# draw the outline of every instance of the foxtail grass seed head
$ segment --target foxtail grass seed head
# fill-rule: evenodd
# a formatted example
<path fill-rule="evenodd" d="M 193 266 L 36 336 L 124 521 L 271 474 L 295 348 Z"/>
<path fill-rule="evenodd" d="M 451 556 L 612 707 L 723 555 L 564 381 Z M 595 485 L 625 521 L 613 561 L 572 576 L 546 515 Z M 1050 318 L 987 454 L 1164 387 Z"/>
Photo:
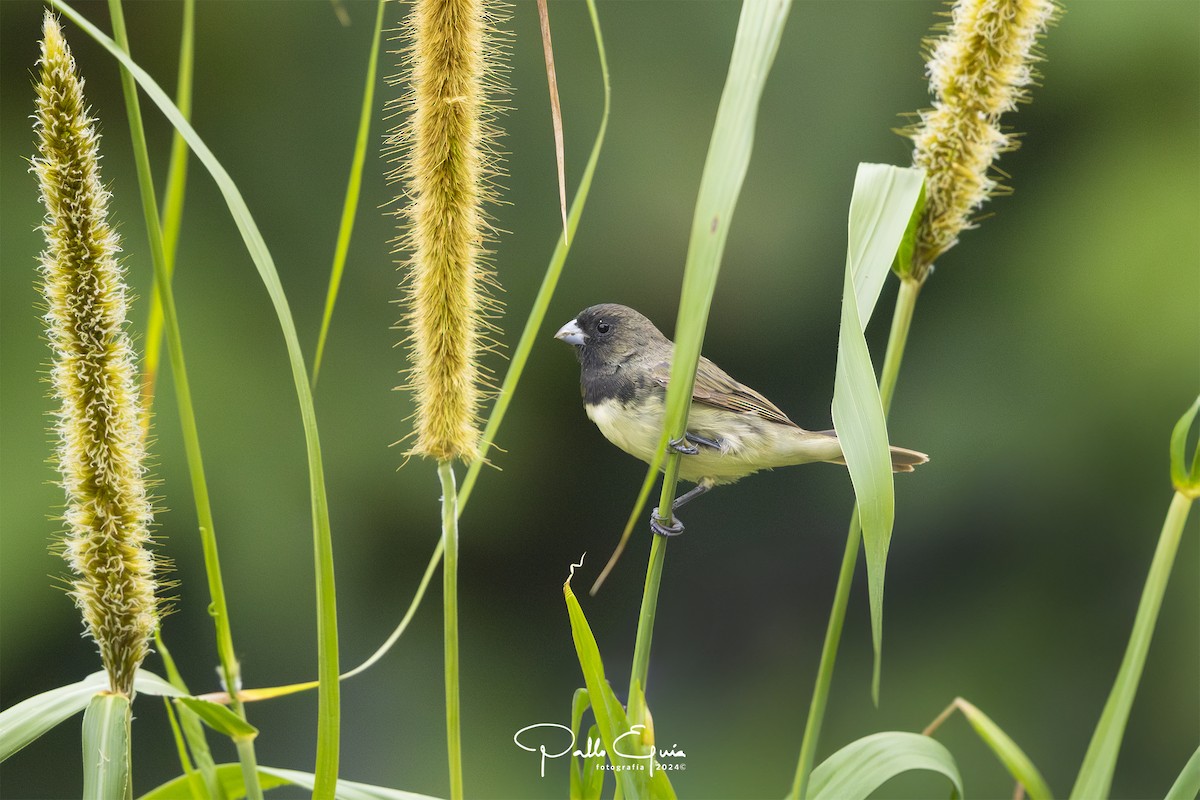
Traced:
<path fill-rule="evenodd" d="M 999 154 L 1016 148 L 1014 137 L 1001 128 L 1000 117 L 1028 99 L 1028 88 L 1035 78 L 1033 64 L 1040 60 L 1035 44 L 1058 12 L 1053 0 L 956 0 L 941 36 L 928 42 L 927 72 L 934 100 L 932 108 L 920 111 L 920 122 L 905 133 L 914 141 L 914 166 L 927 170 L 927 206 L 918 230 L 912 277 L 923 281 L 935 260 L 957 242 L 960 232 L 973 226 L 972 216 L 989 197 L 1003 190 L 989 172 Z"/>
<path fill-rule="evenodd" d="M 113 691 L 131 697 L 134 674 L 148 652 L 149 641 L 158 623 L 154 557 L 147 548 L 152 512 L 146 488 L 140 406 L 134 357 L 126 325 L 127 291 L 117 259 L 120 244 L 106 217 L 109 195 L 100 182 L 97 145 L 99 138 L 83 98 L 83 85 L 56 18 L 46 12 L 37 86 L 35 125 L 39 155 L 31 161 L 47 213 L 41 228 L 47 243 L 40 260 L 48 339 L 52 350 L 51 390 L 60 407 L 55 414 L 56 459 L 66 497 L 64 556 L 74 574 L 71 593 L 98 648 Z"/>
<path fill-rule="evenodd" d="M 496 197 L 493 180 L 499 173 L 495 143 L 496 98 L 504 92 L 500 46 L 495 27 L 501 9 L 486 0 L 415 0 L 405 25 L 409 44 L 403 52 L 407 73 L 394 83 L 407 83 L 409 93 L 394 104 L 405 120 L 388 134 L 387 149 L 396 164 L 388 179 L 404 184 L 404 206 L 395 213 L 402 219 L 397 250 L 403 257 L 406 312 L 399 326 L 407 330 L 410 360 L 407 387 L 414 395 L 416 414 L 415 444 L 409 452 L 442 461 L 475 459 L 479 448 L 478 411 L 485 382 L 479 356 L 494 345 L 492 320 L 499 309 L 487 289 L 495 283 L 486 246 L 494 231 L 482 206 Z"/>

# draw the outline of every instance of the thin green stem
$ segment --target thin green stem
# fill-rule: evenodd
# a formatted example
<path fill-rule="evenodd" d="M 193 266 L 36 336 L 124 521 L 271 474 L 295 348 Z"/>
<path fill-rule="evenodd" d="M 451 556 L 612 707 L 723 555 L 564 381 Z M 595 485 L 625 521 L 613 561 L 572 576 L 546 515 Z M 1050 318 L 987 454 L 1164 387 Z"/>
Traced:
<path fill-rule="evenodd" d="M 790 798 L 796 800 L 805 798 L 813 766 L 833 675 L 861 541 L 857 504 L 853 511 L 819 665 Z M 880 379 L 880 393 L 885 416 L 890 409 L 921 283 L 914 279 L 902 279 L 896 302 L 890 334 Z"/>
<path fill-rule="evenodd" d="M 240 681 L 239 667 L 235 656 L 214 531 L 213 520 L 199 443 L 199 438 L 184 359 L 176 309 L 170 280 L 166 272 L 166 259 L 145 134 L 135 83 L 131 73 L 122 66 L 121 74 L 145 220 L 159 296 L 162 301 L 169 353 L 188 465 L 193 487 L 217 635 L 218 651 L 227 688 L 231 693 L 233 710 L 244 719 L 245 711 L 236 694 Z M 248 799 L 263 800 L 253 745 L 248 742 L 248 748 L 238 747 Z M 121 0 L 109 0 L 115 42 L 126 53 L 130 53 Z"/>
<path fill-rule="evenodd" d="M 190 154 L 186 141 L 179 131 L 174 131 L 162 213 L 162 232 L 164 255 L 168 280 L 173 276 L 186 192 L 188 162 Z M 151 307 L 146 329 L 142 392 L 144 408 L 143 432 L 148 431 L 161 356 L 163 325 L 163 310 L 155 279 L 155 287 L 151 295 Z M 184 0 L 179 63 L 175 102 L 185 120 L 191 117 L 194 58 L 195 0 Z"/>
<path fill-rule="evenodd" d="M 454 472 L 450 462 L 440 462 L 438 468 L 442 492 L 442 538 L 445 555 L 443 570 L 444 612 L 444 636 L 447 739 L 451 800 L 463 800 L 459 675 L 458 606 L 457 574 L 458 560 L 458 506 Z"/>
<path fill-rule="evenodd" d="M 374 95 L 379 49 L 384 16 L 385 0 L 379 0 L 360 113 L 359 125 L 342 212 L 323 316 L 311 376 L 311 386 L 315 389 L 320 371 L 335 304 L 337 299 L 346 261 L 360 194 L 371 120 L 374 109 Z"/>
<path fill-rule="evenodd" d="M 650 652 L 658 598 L 667 542 L 666 537 L 655 535 L 651 545 L 646 577 L 635 642 L 635 646 L 631 670 L 629 695 L 632 704 L 634 684 L 640 686 L 644 695 L 647 686 Z M 630 707 L 629 712 L 630 724 L 639 724 L 644 721 L 644 709 Z"/>
<path fill-rule="evenodd" d="M 1074 800 L 1108 796 L 1125 728 L 1140 681 L 1164 595 L 1193 499 L 1180 491 L 1176 491 L 1163 524 L 1135 617 L 1132 631 L 1117 676 L 1094 733 L 1070 797 Z"/>

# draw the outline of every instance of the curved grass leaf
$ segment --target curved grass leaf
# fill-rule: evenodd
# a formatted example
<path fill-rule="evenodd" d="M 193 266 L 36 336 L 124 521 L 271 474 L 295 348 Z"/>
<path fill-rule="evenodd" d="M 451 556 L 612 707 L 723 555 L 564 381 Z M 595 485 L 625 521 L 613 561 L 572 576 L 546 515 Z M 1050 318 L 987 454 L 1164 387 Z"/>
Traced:
<path fill-rule="evenodd" d="M 856 495 L 866 555 L 874 653 L 872 696 L 878 704 L 882 639 L 882 604 L 886 560 L 894 521 L 894 490 L 885 415 L 870 354 L 863 334 L 922 192 L 923 171 L 876 164 L 859 164 L 850 206 L 847 256 L 832 414 Z"/>
<path fill-rule="evenodd" d="M 1170 442 L 1170 467 L 1172 481 L 1177 490 L 1190 494 L 1194 498 L 1200 491 L 1200 444 L 1198 444 L 1193 463 L 1189 471 L 1185 450 L 1189 431 L 1200 409 L 1200 395 L 1188 410 L 1178 421 L 1173 430 Z"/>
<path fill-rule="evenodd" d="M 108 688 L 108 677 L 102 672 L 97 672 L 76 683 L 46 691 L 22 701 L 0 712 L 0 762 L 6 759 L 32 742 L 51 729 L 88 707 L 92 697 Z"/>
<path fill-rule="evenodd" d="M 431 796 L 339 779 L 333 796 L 339 800 L 439 800 Z M 263 790 L 290 785 L 312 790 L 315 780 L 313 774 L 293 770 L 259 766 L 258 772 Z M 240 800 L 245 797 L 245 788 L 240 764 L 219 764 L 216 769 L 222 788 L 229 800 Z M 187 776 L 181 776 L 141 796 L 139 800 L 192 800 L 189 790 Z"/>
<path fill-rule="evenodd" d="M 638 733 L 640 729 L 632 725 L 606 678 L 598 646 L 576 597 L 572 592 L 569 579 L 563 586 L 573 638 L 579 662 L 584 676 L 601 740 L 616 771 L 615 775 L 620 792 L 627 798 L 657 798 L 663 800 L 674 800 L 675 794 L 664 771 L 652 766 L 654 758 L 653 748 L 645 748 Z"/>
<path fill-rule="evenodd" d="M 925 735 L 931 735 L 933 729 L 937 727 L 955 710 L 960 711 L 970 724 L 982 741 L 990 748 L 1016 781 L 1024 787 L 1031 800 L 1052 800 L 1053 794 L 1040 773 L 1020 747 L 993 721 L 974 705 L 962 698 L 956 698 L 954 701 L 930 728 L 925 731 Z"/>
<path fill-rule="evenodd" d="M 1189 760 L 1167 794 L 1164 800 L 1192 800 L 1200 795 L 1200 748 L 1198 748 Z"/>
<path fill-rule="evenodd" d="M 1159 538 L 1136 614 L 1132 632 L 1114 684 L 1101 715 L 1070 796 L 1071 800 L 1095 800 L 1108 797 L 1122 739 L 1145 663 L 1162 601 L 1189 511 L 1193 500 L 1177 491 L 1173 498 Z"/>
<path fill-rule="evenodd" d="M 953 798 L 963 797 L 963 787 L 956 763 L 948 750 L 938 742 L 926 736 L 907 732 L 882 732 L 862 738 L 842 748 L 813 770 L 807 796 L 813 800 L 864 800 L 887 781 L 904 772 L 919 770 L 936 772 L 948 777 L 954 789 Z"/>
<path fill-rule="evenodd" d="M 157 83 L 107 36 L 62 0 L 50 0 L 52 5 L 81 28 L 123 65 L 186 141 L 209 172 L 226 202 L 269 296 L 283 332 L 304 428 L 310 481 L 317 581 L 319 672 L 320 689 L 319 698 L 316 773 L 318 781 L 315 793 L 320 797 L 330 797 L 337 774 L 338 752 L 339 704 L 336 601 L 329 519 L 316 417 L 307 374 L 293 319 L 270 252 L 250 212 L 231 177 Z"/>
<path fill-rule="evenodd" d="M 129 731 L 131 716 L 129 699 L 122 695 L 103 693 L 92 696 L 84 715 L 82 737 L 84 777 L 83 800 L 112 800 L 125 797 L 131 780 L 129 757 Z"/>

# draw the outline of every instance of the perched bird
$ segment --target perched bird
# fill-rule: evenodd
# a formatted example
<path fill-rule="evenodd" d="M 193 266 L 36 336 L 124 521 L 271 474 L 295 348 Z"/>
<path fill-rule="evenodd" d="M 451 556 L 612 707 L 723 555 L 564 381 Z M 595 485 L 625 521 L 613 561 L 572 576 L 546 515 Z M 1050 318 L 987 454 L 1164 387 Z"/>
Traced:
<path fill-rule="evenodd" d="M 697 370 L 685 438 L 671 442 L 669 448 L 681 454 L 679 477 L 698 485 L 675 500 L 672 511 L 717 485 L 732 483 L 759 470 L 815 462 L 845 463 L 836 431 L 804 431 L 760 393 L 736 381 L 708 359 L 701 357 Z M 610 442 L 643 461 L 650 462 L 654 456 L 664 425 L 664 405 L 674 345 L 644 315 L 619 304 L 599 304 L 586 309 L 560 329 L 554 337 L 574 346 L 581 366 L 581 386 L 586 413 Z M 927 455 L 908 449 L 891 447 L 893 472 L 908 472 L 929 460 Z M 683 531 L 683 525 L 673 515 L 669 525 L 659 522 L 657 508 L 651 518 L 651 527 L 658 535 L 671 536 Z"/>

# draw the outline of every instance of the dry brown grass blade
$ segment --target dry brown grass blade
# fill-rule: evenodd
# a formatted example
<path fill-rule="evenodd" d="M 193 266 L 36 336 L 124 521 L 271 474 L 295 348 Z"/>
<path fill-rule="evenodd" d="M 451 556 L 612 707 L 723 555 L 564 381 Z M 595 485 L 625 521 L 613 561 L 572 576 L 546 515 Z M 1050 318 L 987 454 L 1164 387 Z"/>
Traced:
<path fill-rule="evenodd" d="M 567 220 L 567 207 L 565 177 L 565 164 L 562 119 L 553 54 L 553 48 L 549 21 L 547 0 L 538 0 L 537 5 L 546 66 L 554 134 L 560 201 L 560 209 L 563 223 L 564 239 L 569 242 L 569 234 Z"/>

